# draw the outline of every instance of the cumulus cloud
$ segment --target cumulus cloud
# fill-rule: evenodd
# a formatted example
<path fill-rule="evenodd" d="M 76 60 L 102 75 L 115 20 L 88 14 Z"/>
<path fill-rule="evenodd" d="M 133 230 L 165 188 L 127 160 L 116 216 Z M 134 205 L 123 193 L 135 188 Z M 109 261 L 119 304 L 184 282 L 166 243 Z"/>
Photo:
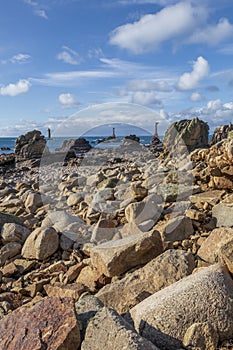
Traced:
<path fill-rule="evenodd" d="M 162 108 L 163 106 L 162 101 L 157 98 L 154 92 L 148 92 L 138 91 L 134 93 L 133 93 L 131 98 L 131 102 L 137 104 L 147 106 L 152 106 L 158 108 Z"/>
<path fill-rule="evenodd" d="M 15 84 L 11 83 L 8 85 L 0 87 L 0 95 L 4 96 L 8 95 L 11 96 L 15 96 L 24 93 L 28 92 L 29 89 L 31 84 L 30 83 L 28 80 L 20 80 Z"/>
<path fill-rule="evenodd" d="M 233 25 L 229 23 L 228 19 L 224 18 L 221 18 L 217 24 L 218 25 L 212 25 L 205 28 L 199 29 L 194 32 L 187 41 L 189 43 L 196 43 L 194 44 L 202 43 L 207 44 L 211 46 L 215 46 L 219 44 L 221 42 L 232 36 L 233 32 Z"/>
<path fill-rule="evenodd" d="M 58 96 L 59 103 L 60 102 L 62 104 L 63 108 L 71 108 L 76 106 L 77 104 L 78 106 L 78 102 L 75 97 L 75 96 L 70 93 L 63 93 Z"/>
<path fill-rule="evenodd" d="M 197 15 L 199 11 L 198 9 L 191 6 L 191 4 L 185 2 L 181 2 L 172 6 L 165 7 L 160 11 L 154 14 L 149 14 L 142 16 L 140 20 L 135 22 L 120 26 L 111 33 L 110 42 L 112 44 L 131 51 L 137 54 L 157 48 L 158 48 L 161 43 L 170 39 L 173 39 L 186 33 L 191 31 L 191 30 L 197 22 Z"/>
<path fill-rule="evenodd" d="M 201 101 L 203 97 L 202 96 L 199 92 L 195 92 L 191 94 L 190 99 L 191 101 L 196 102 Z"/>
<path fill-rule="evenodd" d="M 186 90 L 190 90 L 196 88 L 199 84 L 202 79 L 208 76 L 209 72 L 209 65 L 207 60 L 206 60 L 201 56 L 199 56 L 197 60 L 193 64 L 193 70 L 189 73 L 184 73 L 179 79 L 177 85 L 177 89 L 185 91 Z"/>
<path fill-rule="evenodd" d="M 61 60 L 66 63 L 73 65 L 79 65 L 82 60 L 81 56 L 74 50 L 66 46 L 63 46 L 63 51 L 61 52 L 57 55 L 57 59 Z"/>

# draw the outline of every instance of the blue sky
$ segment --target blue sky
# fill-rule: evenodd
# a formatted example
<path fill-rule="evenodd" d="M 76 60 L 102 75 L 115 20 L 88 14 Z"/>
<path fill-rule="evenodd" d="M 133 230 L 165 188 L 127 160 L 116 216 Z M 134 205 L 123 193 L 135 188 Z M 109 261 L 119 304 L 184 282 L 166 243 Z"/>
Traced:
<path fill-rule="evenodd" d="M 53 132 L 70 124 L 70 132 L 82 133 L 101 124 L 124 122 L 152 131 L 155 120 L 161 121 L 161 125 L 182 119 L 197 116 L 209 123 L 211 129 L 218 125 L 232 122 L 233 108 L 233 7 L 232 0 L 187 0 L 181 1 L 169 0 L 15 0 L 1 1 L 0 10 L 0 136 L 17 136 L 35 127 L 44 133 L 49 126 Z"/>

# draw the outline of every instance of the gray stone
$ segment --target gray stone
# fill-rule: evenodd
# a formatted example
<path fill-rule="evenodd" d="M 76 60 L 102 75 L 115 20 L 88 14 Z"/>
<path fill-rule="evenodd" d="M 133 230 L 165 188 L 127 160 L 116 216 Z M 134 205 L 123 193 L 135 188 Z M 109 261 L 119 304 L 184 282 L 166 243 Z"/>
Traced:
<path fill-rule="evenodd" d="M 186 276 L 192 273 L 192 272 L 195 267 L 195 263 L 193 255 L 182 250 L 168 250 L 149 262 L 144 266 L 128 274 L 123 278 L 107 285 L 100 289 L 96 296 L 103 302 L 106 307 L 111 307 L 121 314 L 126 312 L 131 308 L 152 294 L 168 286 Z"/>
<path fill-rule="evenodd" d="M 128 222 L 133 222 L 138 225 L 148 220 L 153 219 L 155 222 L 159 218 L 162 211 L 161 207 L 158 206 L 157 201 L 157 196 L 152 194 L 144 199 L 143 201 L 139 202 L 132 203 L 127 206 L 125 210 L 125 215 Z"/>
<path fill-rule="evenodd" d="M 87 326 L 90 320 L 95 316 L 96 312 L 102 309 L 104 305 L 103 304 L 99 299 L 92 295 L 86 295 L 88 296 L 81 297 L 75 304 L 75 308 L 77 316 L 78 321 L 80 326 L 81 340 L 82 342 L 84 339 L 85 335 Z"/>
<path fill-rule="evenodd" d="M 55 229 L 51 227 L 49 228 L 38 228 L 33 231 L 28 237 L 25 242 L 22 249 L 22 255 L 24 258 L 33 259 L 44 260 L 55 253 L 59 246 L 59 238 L 57 233 Z"/>
<path fill-rule="evenodd" d="M 134 235 L 121 239 L 106 242 L 99 245 L 95 247 L 91 250 L 91 261 L 93 266 L 101 273 L 109 277 L 122 274 L 129 269 L 140 264 L 144 264 L 157 256 L 163 252 L 163 248 L 161 239 L 160 235 L 158 231 L 153 231 L 151 232 Z"/>
<path fill-rule="evenodd" d="M 215 219 L 216 217 L 216 226 L 219 227 L 233 227 L 233 204 L 231 203 L 220 203 L 218 204 L 212 208 L 212 215 Z"/>
<path fill-rule="evenodd" d="M 21 225 L 23 224 L 23 220 L 21 218 L 11 214 L 0 212 L 0 229 L 2 229 L 3 225 L 6 223 L 15 223 Z"/>
<path fill-rule="evenodd" d="M 0 266 L 4 265 L 7 260 L 15 256 L 20 253 L 22 247 L 21 244 L 13 242 L 14 243 L 8 243 L 1 248 L 0 251 Z"/>
<path fill-rule="evenodd" d="M 97 350 L 101 349 L 108 350 L 121 350 L 125 349 L 130 350 L 158 350 L 158 348 L 149 341 L 143 338 L 138 334 L 134 330 L 124 319 L 113 310 L 106 308 L 101 309 L 103 310 L 98 311 L 94 317 L 90 321 L 86 330 L 85 340 L 82 344 L 81 349 L 84 350 Z"/>
<path fill-rule="evenodd" d="M 187 217 L 183 216 L 177 216 L 177 217 L 170 219 L 167 224 L 161 225 L 161 229 L 159 229 L 161 234 L 164 241 L 172 241 L 172 242 L 186 239 L 192 235 L 194 231 L 191 219 Z"/>
<path fill-rule="evenodd" d="M 131 309 L 130 314 L 136 330 L 142 335 L 162 349 L 177 349 L 181 347 L 183 338 L 188 328 L 195 323 L 202 323 L 209 322 L 218 333 L 220 341 L 226 339 L 232 338 L 233 334 L 233 281 L 226 267 L 218 264 L 202 269 L 198 272 L 185 278 L 158 292 L 149 297 Z"/>
<path fill-rule="evenodd" d="M 25 227 L 24 226 L 13 223 L 5 223 L 3 226 L 1 233 L 1 235 L 3 243 L 16 242 L 22 244 L 23 244 L 26 239 L 30 233 L 30 230 Z"/>
<path fill-rule="evenodd" d="M 209 190 L 211 191 L 201 192 L 203 193 L 194 194 L 190 196 L 190 201 L 193 203 L 204 203 L 206 202 L 212 205 L 214 205 L 218 203 L 221 199 L 225 193 L 225 191 L 223 190 Z"/>

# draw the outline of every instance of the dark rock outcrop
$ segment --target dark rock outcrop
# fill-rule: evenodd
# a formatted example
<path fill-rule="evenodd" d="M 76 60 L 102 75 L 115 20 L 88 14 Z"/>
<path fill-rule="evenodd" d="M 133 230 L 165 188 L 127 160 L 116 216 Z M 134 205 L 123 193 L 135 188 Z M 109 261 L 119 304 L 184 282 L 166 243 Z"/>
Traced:
<path fill-rule="evenodd" d="M 66 159 L 75 158 L 83 155 L 89 151 L 92 147 L 89 142 L 89 141 L 84 138 L 77 138 L 79 139 L 75 139 L 65 140 L 62 145 L 61 148 L 58 148 L 54 151 L 59 152 L 66 153 Z"/>
<path fill-rule="evenodd" d="M 183 120 L 174 123 L 170 125 L 165 134 L 164 140 L 164 144 L 165 148 L 168 152 L 176 152 L 178 149 L 182 154 L 182 151 L 191 151 L 197 148 L 202 148 L 208 146 L 208 137 L 209 129 L 208 124 L 202 121 L 197 118 L 190 120 Z"/>
<path fill-rule="evenodd" d="M 233 130 L 233 126 L 230 122 L 229 124 L 220 126 L 215 128 L 212 138 L 211 143 L 212 145 L 228 137 L 229 132 Z"/>
<path fill-rule="evenodd" d="M 45 137 L 41 134 L 41 132 L 37 130 L 34 130 L 18 137 L 15 144 L 15 151 L 14 149 L 16 163 L 17 162 L 21 162 L 31 160 L 36 160 L 41 159 L 42 156 L 44 152 L 49 153 L 48 149 L 46 145 L 46 141 Z"/>

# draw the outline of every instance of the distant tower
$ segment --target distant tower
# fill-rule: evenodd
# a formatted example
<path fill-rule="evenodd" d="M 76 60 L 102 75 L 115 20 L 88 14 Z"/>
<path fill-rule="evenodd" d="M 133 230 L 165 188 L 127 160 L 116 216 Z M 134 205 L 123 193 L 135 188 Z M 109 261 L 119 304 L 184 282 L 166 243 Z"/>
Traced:
<path fill-rule="evenodd" d="M 154 138 L 159 138 L 158 133 L 157 127 L 158 127 L 159 122 L 155 122 L 154 136 Z"/>
<path fill-rule="evenodd" d="M 51 131 L 49 127 L 48 130 L 48 139 L 51 139 Z"/>
<path fill-rule="evenodd" d="M 112 138 L 116 138 L 115 132 L 115 128 L 113 128 L 112 131 Z"/>

